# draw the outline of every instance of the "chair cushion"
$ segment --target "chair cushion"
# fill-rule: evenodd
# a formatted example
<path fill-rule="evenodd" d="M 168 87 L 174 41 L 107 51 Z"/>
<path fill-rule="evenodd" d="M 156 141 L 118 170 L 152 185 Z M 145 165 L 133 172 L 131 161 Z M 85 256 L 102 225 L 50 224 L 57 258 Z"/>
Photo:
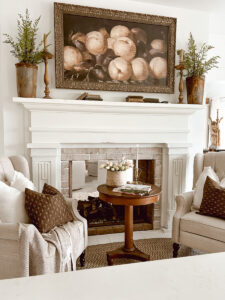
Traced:
<path fill-rule="evenodd" d="M 24 192 L 26 187 L 32 190 L 35 190 L 35 187 L 33 183 L 20 172 L 15 171 L 14 174 L 12 182 L 11 181 L 10 186 L 15 188 L 19 190 L 20 191 Z"/>
<path fill-rule="evenodd" d="M 19 223 L 17 222 L 25 223 L 29 223 L 29 218 L 26 212 L 25 207 L 25 196 L 24 192 L 22 192 L 14 188 L 9 186 L 3 182 L 1 180 L 0 183 L 0 220 L 4 223 Z"/>
<path fill-rule="evenodd" d="M 203 192 L 204 186 L 207 176 L 218 182 L 219 182 L 219 178 L 212 168 L 210 167 L 205 167 L 199 178 L 198 178 L 194 192 L 193 207 L 195 209 L 199 210 L 200 208 L 203 196 Z"/>
<path fill-rule="evenodd" d="M 193 211 L 193 212 L 188 213 L 181 218 L 180 226 L 180 230 L 186 232 L 187 232 L 217 240 L 223 242 L 225 242 L 225 221 L 221 219 L 213 217 L 211 217 L 200 215 Z"/>
<path fill-rule="evenodd" d="M 220 183 L 220 185 L 221 187 L 225 188 L 225 178 L 223 178 Z"/>
<path fill-rule="evenodd" d="M 207 177 L 204 187 L 203 198 L 202 202 L 200 207 L 199 214 L 209 216 L 221 218 L 225 220 L 225 188 L 221 187 L 218 183 L 211 179 L 211 178 Z"/>
<path fill-rule="evenodd" d="M 43 189 L 43 193 L 36 192 L 29 189 L 25 189 L 25 207 L 33 225 L 35 225 L 40 232 L 43 233 L 50 231 L 53 227 L 59 226 L 71 221 L 74 219 L 68 207 L 64 198 L 60 192 L 54 188 L 46 184 L 45 184 Z"/>

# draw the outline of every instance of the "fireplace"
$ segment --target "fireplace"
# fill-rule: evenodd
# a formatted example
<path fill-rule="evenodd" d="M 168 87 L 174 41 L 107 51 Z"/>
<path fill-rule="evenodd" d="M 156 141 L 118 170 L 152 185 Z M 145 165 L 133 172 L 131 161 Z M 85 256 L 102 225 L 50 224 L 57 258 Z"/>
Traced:
<path fill-rule="evenodd" d="M 72 166 L 72 170 L 69 169 L 62 172 L 64 173 L 68 172 L 69 176 L 69 193 L 71 197 L 78 200 L 78 210 L 83 217 L 87 219 L 89 235 L 115 233 L 124 231 L 124 206 L 116 206 L 106 203 L 98 198 L 97 186 L 106 182 L 106 170 L 99 167 L 106 161 L 98 159 L 100 160 L 76 161 L 69 162 L 69 166 Z M 160 203 L 156 204 L 150 204 L 150 205 L 134 207 L 134 230 L 148 230 L 155 229 L 160 229 Z M 157 174 L 158 178 L 155 177 L 155 159 L 142 159 L 138 161 L 139 175 L 139 181 L 148 184 L 154 184 L 156 179 L 158 182 L 158 186 L 161 181 L 161 174 Z M 132 150 L 134 149 L 122 149 L 105 149 L 104 153 L 107 155 L 108 152 L 116 153 L 116 158 L 121 151 L 121 158 L 125 152 L 128 157 L 133 157 Z M 134 169 L 130 169 L 128 175 L 128 179 L 131 183 L 135 175 L 134 173 Z M 162 155 L 158 155 L 156 164 L 160 167 L 161 163 L 160 159 Z M 98 154 L 99 149 L 95 149 L 96 154 L 96 158 L 98 158 Z M 132 160 L 133 164 L 136 165 L 136 160 Z M 94 148 L 88 151 L 94 153 Z M 112 154 L 112 161 L 115 161 Z M 147 154 L 150 158 L 150 153 Z M 89 153 L 87 150 L 85 154 Z M 61 183 L 65 186 L 64 182 Z M 151 151 L 155 151 L 152 148 Z"/>
<path fill-rule="evenodd" d="M 99 167 L 105 160 L 116 160 L 120 159 L 124 156 L 136 164 L 136 144 L 132 147 L 114 147 L 94 148 L 63 148 L 61 154 L 61 184 L 64 195 L 69 196 L 81 201 L 78 206 L 82 215 L 88 219 L 89 227 L 89 234 L 94 234 L 118 232 L 123 232 L 124 217 L 123 207 L 115 207 L 111 210 L 107 207 L 102 208 L 103 202 L 99 208 L 99 216 L 96 212 L 96 208 L 99 204 L 97 197 L 98 197 L 97 186 L 106 182 L 106 177 L 102 176 L 102 172 L 106 174 L 106 170 L 100 170 Z M 162 148 L 158 147 L 139 147 L 139 169 L 141 170 L 139 180 L 146 183 L 154 184 L 161 187 L 162 179 Z M 160 202 L 142 207 L 135 208 L 134 213 L 134 230 L 140 230 L 161 229 L 161 209 Z M 80 182 L 80 188 L 76 184 L 76 172 L 77 168 L 79 176 L 78 181 L 83 176 L 82 173 L 86 171 L 87 177 L 94 177 L 92 189 L 89 183 L 86 189 L 82 179 Z M 89 203 L 84 203 L 89 199 L 93 200 Z M 97 177 L 98 171 L 100 174 L 99 178 Z M 91 182 L 89 178 L 88 183 Z M 108 219 L 106 216 L 108 213 Z M 95 218 L 93 217 L 95 213 Z"/>
<path fill-rule="evenodd" d="M 106 234 L 113 233 L 124 232 L 124 206 L 115 205 L 115 206 L 100 200 L 98 197 L 94 197 L 88 196 L 88 201 L 80 200 L 78 202 L 78 211 L 83 217 L 87 219 L 88 225 L 88 234 L 91 235 Z M 134 226 L 134 230 L 153 230 L 154 208 L 154 203 L 149 205 L 141 206 L 135 206 L 133 213 Z"/>
<path fill-rule="evenodd" d="M 154 208 L 153 228 L 171 228 L 171 221 L 176 207 L 175 195 L 191 189 L 192 167 L 193 157 L 196 152 L 201 152 L 204 147 L 204 136 L 207 111 L 204 105 L 132 103 L 103 101 L 103 102 L 56 99 L 44 99 L 14 98 L 13 102 L 22 103 L 25 109 L 24 115 L 25 141 L 27 145 L 27 158 L 32 160 L 32 169 L 33 181 L 40 192 L 45 181 L 69 196 L 69 173 L 72 169 L 72 161 L 96 161 L 98 155 L 98 160 L 121 158 L 120 148 L 127 157 L 134 160 L 136 151 L 136 144 L 140 145 L 140 160 L 153 160 L 155 164 L 154 169 L 154 176 L 155 184 L 161 186 L 162 191 L 160 202 Z"/>

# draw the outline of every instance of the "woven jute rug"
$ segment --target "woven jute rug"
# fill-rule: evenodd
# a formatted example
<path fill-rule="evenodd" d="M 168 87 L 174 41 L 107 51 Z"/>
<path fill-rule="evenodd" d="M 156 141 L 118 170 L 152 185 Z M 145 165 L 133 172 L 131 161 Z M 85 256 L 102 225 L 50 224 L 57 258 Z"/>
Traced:
<path fill-rule="evenodd" d="M 134 242 L 139 249 L 145 253 L 150 255 L 150 260 L 158 260 L 172 258 L 173 247 L 172 246 L 173 244 L 170 238 L 155 238 L 149 239 L 138 240 Z M 85 266 L 84 268 L 81 268 L 79 264 L 79 258 L 77 261 L 77 269 L 86 269 L 97 268 L 107 266 L 106 252 L 116 249 L 124 245 L 121 242 L 119 243 L 112 243 L 90 246 L 86 249 Z M 189 256 L 199 254 L 201 254 L 189 248 L 182 246 L 179 251 L 179 257 Z M 128 259 L 115 259 L 114 262 L 115 265 L 120 264 L 135 263 L 139 261 Z"/>

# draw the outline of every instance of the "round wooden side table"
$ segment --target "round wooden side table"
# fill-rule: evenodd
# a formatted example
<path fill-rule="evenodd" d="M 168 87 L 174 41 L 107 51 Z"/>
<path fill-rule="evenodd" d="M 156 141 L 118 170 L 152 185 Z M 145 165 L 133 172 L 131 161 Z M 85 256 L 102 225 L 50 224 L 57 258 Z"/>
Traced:
<path fill-rule="evenodd" d="M 150 260 L 150 256 L 144 253 L 135 247 L 133 240 L 133 206 L 147 205 L 159 201 L 160 189 L 154 185 L 151 185 L 152 189 L 149 195 L 145 196 L 136 195 L 128 194 L 117 192 L 113 192 L 113 188 L 104 184 L 97 187 L 97 191 L 98 189 L 100 199 L 106 202 L 112 203 L 114 205 L 123 205 L 125 208 L 125 245 L 118 249 L 108 252 L 107 253 L 107 260 L 109 265 L 113 265 L 113 260 L 117 258 L 129 258 L 144 261 Z"/>

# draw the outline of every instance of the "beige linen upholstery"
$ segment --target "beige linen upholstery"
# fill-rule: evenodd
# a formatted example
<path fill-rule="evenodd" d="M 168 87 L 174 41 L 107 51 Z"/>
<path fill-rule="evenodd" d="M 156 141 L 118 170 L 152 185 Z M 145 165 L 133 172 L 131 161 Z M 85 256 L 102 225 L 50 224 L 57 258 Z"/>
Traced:
<path fill-rule="evenodd" d="M 176 199 L 177 206 L 175 214 L 173 218 L 172 237 L 174 243 L 183 245 L 209 253 L 225 251 L 225 220 L 212 217 L 204 216 L 198 214 L 191 209 L 193 201 L 194 192 L 192 191 L 177 196 Z M 205 167 L 211 166 L 221 181 L 225 176 L 225 152 L 210 152 L 206 154 L 196 154 L 194 161 L 194 172 L 193 187 L 194 187 L 200 175 Z"/>
<path fill-rule="evenodd" d="M 28 178 L 29 179 L 30 179 L 30 175 L 29 166 L 25 157 L 21 156 L 11 156 L 10 159 L 15 170 L 24 174 L 24 176 Z"/>
<path fill-rule="evenodd" d="M 190 212 L 186 214 L 181 218 L 180 227 L 180 231 L 182 231 L 187 232 L 214 239 L 225 243 L 225 221 L 221 219 L 217 218 L 200 215 L 195 212 Z"/>
<path fill-rule="evenodd" d="M 14 168 L 10 159 L 3 157 L 1 157 L 0 160 L 0 180 L 4 182 L 9 183 L 11 182 L 14 174 Z"/>
<path fill-rule="evenodd" d="M 19 224 L 3 223 L 2 224 L 0 220 L 0 279 L 19 277 L 21 273 L 21 267 L 23 264 L 20 259 L 19 244 Z M 22 156 L 14 156 L 9 158 L 3 157 L 0 158 L 0 180 L 5 182 L 8 184 L 10 183 L 13 177 L 15 170 L 21 172 L 28 178 L 30 178 L 29 166 L 27 160 Z M 68 206 L 73 212 L 77 226 L 77 230 L 78 234 L 77 238 L 76 253 L 76 257 L 73 259 L 77 259 L 85 249 L 87 246 L 87 223 L 86 219 L 82 218 L 77 210 L 77 204 L 75 200 L 71 201 L 71 199 L 67 199 Z M 33 226 L 32 224 L 27 226 Z"/>
<path fill-rule="evenodd" d="M 172 236 L 174 242 L 179 243 L 180 227 L 180 222 L 181 218 L 187 213 L 190 212 L 192 203 L 193 201 L 193 191 L 191 191 L 177 196 L 176 199 L 177 206 L 175 214 L 173 218 Z"/>

